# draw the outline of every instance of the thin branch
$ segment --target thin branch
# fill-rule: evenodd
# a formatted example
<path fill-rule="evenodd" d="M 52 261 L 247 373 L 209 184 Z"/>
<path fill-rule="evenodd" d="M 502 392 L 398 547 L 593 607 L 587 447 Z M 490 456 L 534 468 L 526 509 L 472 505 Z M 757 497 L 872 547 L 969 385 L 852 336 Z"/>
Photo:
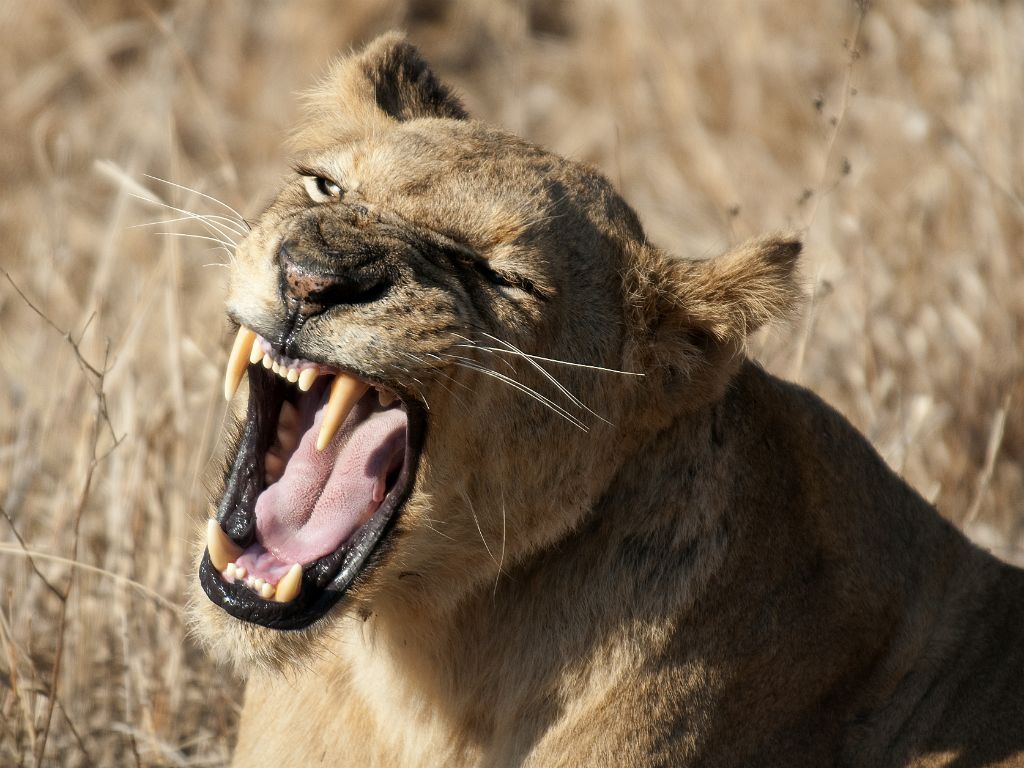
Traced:
<path fill-rule="evenodd" d="M 30 752 L 35 753 L 38 735 L 35 728 L 30 706 L 19 685 L 18 658 L 19 650 L 16 645 L 12 630 L 5 614 L 0 610 L 0 642 L 4 647 L 8 659 L 10 688 L 16 704 L 21 711 L 28 738 Z M 8 612 L 13 611 L 12 601 L 9 592 L 8 599 Z M 28 661 L 30 670 L 34 669 L 30 658 L 27 654 L 22 652 Z M 19 748 L 19 766 L 24 764 L 23 756 Z"/>
<path fill-rule="evenodd" d="M 88 765 L 96 765 L 96 762 L 85 745 L 84 741 L 61 700 L 57 698 L 57 705 L 67 725 L 75 739 L 80 750 L 86 758 Z"/>
<path fill-rule="evenodd" d="M 58 599 L 62 599 L 61 593 L 43 574 L 37 566 L 33 557 L 24 540 L 17 529 L 13 520 L 4 508 L 0 505 L 0 514 L 7 522 L 18 543 L 25 555 L 32 569 L 44 584 Z"/>
<path fill-rule="evenodd" d="M 83 483 L 74 512 L 72 527 L 71 561 L 77 564 L 77 556 L 81 521 L 89 496 L 96 468 L 122 442 L 115 433 L 110 419 L 104 387 L 106 374 L 109 370 L 110 342 L 105 346 L 103 367 L 98 368 L 86 360 L 71 333 L 61 328 L 44 312 L 29 299 L 6 270 L 0 270 L 23 301 L 48 325 L 59 333 L 72 349 L 83 372 L 90 374 L 96 381 L 89 381 L 95 395 L 95 412 L 90 445 L 91 454 Z M 36 765 L 42 766 L 54 711 L 58 701 L 58 690 L 67 624 L 67 611 L 68 601 L 75 582 L 76 568 L 71 568 L 64 589 L 55 592 L 60 602 L 53 664 L 50 676 L 46 708 L 41 735 L 36 747 L 34 756 Z M 101 456 L 97 454 L 100 437 L 105 425 L 113 441 L 113 446 Z M 16 533 L 24 553 L 28 557 L 24 544 Z M 91 316 L 83 331 L 83 336 L 92 320 Z M 53 587 L 44 579 L 47 586 Z"/>
<path fill-rule="evenodd" d="M 871 4 L 866 0 L 856 1 L 857 11 L 852 33 L 848 40 L 848 57 L 842 89 L 839 113 L 831 119 L 833 129 L 829 137 L 817 187 L 817 193 L 813 197 L 810 211 L 803 229 L 809 231 L 815 218 L 820 202 L 835 187 L 825 190 L 826 179 L 839 133 L 843 124 L 849 104 L 854 66 L 860 56 L 859 44 L 864 20 Z"/>
<path fill-rule="evenodd" d="M 93 375 L 97 377 L 102 376 L 98 370 L 82 357 L 78 345 L 71 336 L 70 332 L 61 328 L 48 316 L 38 307 L 33 303 L 17 284 L 6 270 L 0 268 L 1 272 L 27 306 L 54 330 L 58 332 L 70 345 L 73 349 L 79 362 Z"/>
<path fill-rule="evenodd" d="M 61 335 L 71 348 L 81 369 L 92 376 L 94 380 L 88 381 L 99 401 L 99 408 L 103 422 L 107 428 L 113 444 L 111 451 L 123 441 L 125 435 L 117 437 L 110 418 L 105 394 L 102 388 L 102 383 L 106 374 L 109 370 L 106 359 L 109 355 L 109 340 L 106 347 L 104 366 L 102 370 L 98 369 L 85 358 L 80 349 L 80 344 L 93 319 L 95 313 L 90 314 L 77 342 L 69 330 L 64 330 L 59 326 L 25 294 L 7 271 L 0 267 L 0 272 L 7 280 L 24 303 L 51 328 Z"/>
<path fill-rule="evenodd" d="M 130 587 L 151 598 L 180 618 L 181 610 L 179 606 L 138 581 L 87 563 L 31 549 L 23 550 L 12 545 L 0 543 L 0 554 L 29 557 L 42 561 L 58 563 L 89 573 L 106 577 L 124 586 Z"/>
<path fill-rule="evenodd" d="M 36 765 L 42 766 L 58 693 L 59 677 L 61 670 L 67 621 L 67 610 L 68 600 L 75 581 L 76 569 L 72 568 L 62 593 L 56 637 L 54 659 L 51 673 L 48 698 L 42 733 L 36 756 Z M 91 487 L 95 470 L 98 464 L 96 452 L 102 421 L 105 417 L 105 400 L 102 395 L 105 372 L 100 375 L 96 405 L 96 412 L 91 439 L 91 449 L 92 453 L 75 510 L 72 526 L 71 560 L 77 562 L 80 525 Z"/>

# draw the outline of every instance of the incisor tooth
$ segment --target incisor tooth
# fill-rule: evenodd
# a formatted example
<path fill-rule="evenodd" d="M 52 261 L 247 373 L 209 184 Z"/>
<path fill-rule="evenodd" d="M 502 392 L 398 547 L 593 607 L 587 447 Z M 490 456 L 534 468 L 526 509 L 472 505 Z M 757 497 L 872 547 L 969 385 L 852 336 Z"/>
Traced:
<path fill-rule="evenodd" d="M 316 450 L 324 450 L 330 443 L 340 426 L 345 420 L 352 408 L 366 392 L 370 386 L 347 374 L 337 373 L 331 384 L 331 389 L 328 401 L 326 405 L 321 428 L 317 438 Z"/>
<path fill-rule="evenodd" d="M 236 566 L 235 576 L 237 580 L 243 580 L 247 577 L 247 572 L 245 568 L 241 566 Z"/>
<path fill-rule="evenodd" d="M 284 603 L 289 602 L 297 597 L 301 588 L 302 568 L 299 563 L 294 563 L 286 574 L 278 582 L 274 598 L 276 602 Z"/>
<path fill-rule="evenodd" d="M 259 590 L 260 595 L 265 599 L 269 599 L 274 596 L 275 590 L 274 586 L 268 583 L 263 583 Z"/>
<path fill-rule="evenodd" d="M 302 370 L 298 376 L 298 386 L 301 391 L 308 391 L 311 387 L 318 375 L 318 369 L 311 367 Z"/>
<path fill-rule="evenodd" d="M 299 371 L 295 368 L 290 368 L 287 373 L 287 380 L 292 383 L 297 382 L 299 377 Z"/>
<path fill-rule="evenodd" d="M 228 361 L 224 383 L 224 393 L 226 401 L 230 401 L 236 391 L 247 366 L 249 353 L 256 338 L 256 333 L 241 325 L 238 331 Z"/>
<path fill-rule="evenodd" d="M 272 363 L 271 369 L 275 374 L 279 374 L 280 368 L 279 364 L 276 361 Z"/>
<path fill-rule="evenodd" d="M 273 364 L 273 358 L 268 354 L 266 354 L 262 361 L 263 366 L 267 369 L 271 368 Z"/>
<path fill-rule="evenodd" d="M 207 532 L 207 547 L 211 563 L 218 572 L 224 571 L 228 564 L 236 560 L 242 553 L 242 549 L 235 544 L 221 528 L 218 522 L 211 517 L 208 521 Z"/>

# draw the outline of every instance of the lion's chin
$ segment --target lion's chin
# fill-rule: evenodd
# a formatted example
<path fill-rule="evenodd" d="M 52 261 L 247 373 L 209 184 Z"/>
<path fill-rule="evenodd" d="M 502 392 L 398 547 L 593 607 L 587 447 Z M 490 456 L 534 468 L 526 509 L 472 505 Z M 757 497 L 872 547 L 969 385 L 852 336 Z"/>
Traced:
<path fill-rule="evenodd" d="M 193 579 L 193 586 L 186 608 L 190 634 L 209 656 L 219 663 L 232 669 L 235 674 L 244 679 L 254 673 L 286 671 L 302 666 L 305 660 L 315 657 L 324 646 L 340 611 L 336 609 L 305 629 L 288 631 L 279 631 L 233 617 L 210 601 L 198 582 Z"/>

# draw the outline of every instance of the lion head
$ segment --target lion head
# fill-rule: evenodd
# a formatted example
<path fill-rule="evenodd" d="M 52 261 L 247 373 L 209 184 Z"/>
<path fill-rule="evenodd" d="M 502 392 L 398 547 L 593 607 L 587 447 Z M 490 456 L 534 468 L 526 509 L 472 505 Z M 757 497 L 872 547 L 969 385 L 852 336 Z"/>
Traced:
<path fill-rule="evenodd" d="M 401 36 L 390 33 L 335 65 L 305 100 L 305 118 L 294 136 L 295 170 L 239 246 L 231 265 L 227 315 L 238 328 L 225 382 L 229 399 L 243 377 L 249 382 L 214 503 L 215 513 L 201 547 L 195 621 L 207 643 L 241 667 L 281 664 L 309 653 L 342 615 L 445 616 L 470 590 L 485 589 L 506 567 L 551 547 L 583 520 L 628 457 L 680 414 L 720 397 L 739 364 L 745 336 L 792 305 L 797 294 L 793 272 L 800 245 L 790 236 L 764 237 L 707 262 L 675 258 L 648 243 L 637 217 L 600 173 L 469 118 L 459 101 Z"/>

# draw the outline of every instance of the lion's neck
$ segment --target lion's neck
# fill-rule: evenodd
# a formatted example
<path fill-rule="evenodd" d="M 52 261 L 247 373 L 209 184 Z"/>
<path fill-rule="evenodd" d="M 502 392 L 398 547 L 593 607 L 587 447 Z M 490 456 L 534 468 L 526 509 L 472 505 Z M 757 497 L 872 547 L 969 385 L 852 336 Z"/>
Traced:
<path fill-rule="evenodd" d="M 779 681 L 750 679 L 733 690 L 731 676 L 742 674 L 737 659 L 752 669 L 801 669 L 811 696 L 823 699 L 851 673 L 868 678 L 883 656 L 918 650 L 943 603 L 947 582 L 962 555 L 960 542 L 924 502 L 888 470 L 863 438 L 830 408 L 809 393 L 776 380 L 747 363 L 723 402 L 681 418 L 651 438 L 621 470 L 582 526 L 556 544 L 509 569 L 507 574 L 471 595 L 446 619 L 427 617 L 417 622 L 381 610 L 344 643 L 360 689 L 393 739 L 418 723 L 450 748 L 495 750 L 509 756 L 532 747 L 567 716 L 559 702 L 627 695 L 631 687 L 662 684 L 637 677 L 652 658 L 675 657 L 686 674 L 672 681 L 674 697 L 712 708 L 754 706 Z M 907 613 L 918 616 L 919 631 L 900 639 L 902 649 L 887 648 Z M 925 576 L 921 557 L 942 560 L 939 576 Z M 897 540 L 889 530 L 915 530 L 914 540 Z M 435 702 L 430 711 L 418 709 L 421 701 Z M 862 477 L 882 478 L 865 488 Z M 388 727 L 397 717 L 405 731 Z M 717 728 L 713 716 L 702 727 Z M 841 448 L 843 462 L 832 461 Z"/>

